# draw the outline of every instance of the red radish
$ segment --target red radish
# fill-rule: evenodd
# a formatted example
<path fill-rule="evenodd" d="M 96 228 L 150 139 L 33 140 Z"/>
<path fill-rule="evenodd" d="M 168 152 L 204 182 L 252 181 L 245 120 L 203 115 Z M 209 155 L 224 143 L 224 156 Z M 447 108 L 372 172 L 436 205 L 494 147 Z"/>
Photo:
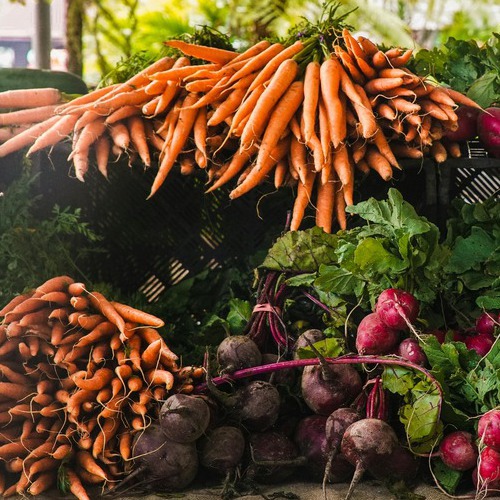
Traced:
<path fill-rule="evenodd" d="M 475 325 L 475 329 L 476 333 L 481 334 L 494 335 L 495 327 L 499 325 L 499 319 L 498 315 L 490 312 L 483 312 L 477 319 Z"/>
<path fill-rule="evenodd" d="M 489 335 L 480 334 L 478 335 L 471 335 L 466 337 L 464 341 L 465 344 L 469 350 L 475 350 L 481 358 L 486 355 L 490 350 L 495 340 L 493 336 Z"/>
<path fill-rule="evenodd" d="M 446 130 L 444 135 L 450 140 L 454 142 L 468 141 L 474 139 L 477 135 L 477 122 L 478 116 L 481 112 L 480 108 L 464 105 L 456 109 L 455 112 L 458 118 L 458 128 L 455 130 Z"/>
<path fill-rule="evenodd" d="M 398 355 L 407 360 L 419 365 L 424 366 L 427 361 L 426 355 L 416 339 L 411 338 L 407 338 L 402 340 L 398 347 Z"/>
<path fill-rule="evenodd" d="M 356 339 L 356 348 L 359 353 L 363 355 L 380 354 L 390 353 L 395 348 L 399 341 L 399 331 L 389 327 L 383 322 L 377 313 L 370 313 L 364 317 L 358 325 Z"/>
<path fill-rule="evenodd" d="M 478 422 L 477 434 L 483 444 L 493 449 L 498 452 L 500 452 L 500 410 L 494 409 L 481 416 Z"/>
<path fill-rule="evenodd" d="M 478 115 L 477 123 L 478 137 L 485 147 L 485 148 L 494 158 L 500 158 L 500 108 L 496 107 L 489 107 Z"/>
<path fill-rule="evenodd" d="M 463 431 L 455 431 L 446 435 L 441 441 L 439 448 L 440 456 L 445 465 L 454 470 L 460 471 L 464 471 L 472 469 L 477 465 L 478 449 L 474 441 L 474 437 L 471 433 Z"/>
<path fill-rule="evenodd" d="M 411 294 L 403 290 L 391 288 L 383 291 L 378 298 L 375 307 L 375 311 L 383 322 L 389 327 L 398 330 L 408 330 L 416 320 L 418 316 L 420 305 L 416 298 Z"/>
<path fill-rule="evenodd" d="M 488 491 L 492 489 L 499 490 L 500 488 L 500 454 L 491 448 L 486 447 L 480 451 L 478 469 L 478 476 L 477 478 L 479 489 L 484 489 Z"/>

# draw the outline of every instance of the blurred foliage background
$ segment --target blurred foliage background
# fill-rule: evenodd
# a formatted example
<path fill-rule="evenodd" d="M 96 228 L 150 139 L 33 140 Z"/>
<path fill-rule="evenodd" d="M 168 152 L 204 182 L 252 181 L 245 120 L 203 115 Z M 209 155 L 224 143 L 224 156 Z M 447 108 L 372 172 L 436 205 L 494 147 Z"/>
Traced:
<path fill-rule="evenodd" d="M 143 51 L 153 56 L 161 51 L 163 40 L 191 32 L 203 24 L 229 35 L 234 46 L 244 46 L 264 37 L 283 37 L 289 28 L 304 19 L 314 20 L 322 10 L 322 2 L 317 0 L 123 0 L 67 0 L 67 36 L 70 53 L 70 70 L 84 76 L 85 80 L 91 83 L 95 82 L 115 68 L 117 62 Z M 500 23 L 500 6 L 496 0 L 476 0 L 473 6 L 466 0 L 342 0 L 342 7 L 347 12 L 353 10 L 347 21 L 360 33 L 367 35 L 376 42 L 414 48 L 433 48 L 443 43 L 451 36 L 460 39 L 474 39 L 479 42 L 486 41 L 493 31 L 497 31 Z"/>

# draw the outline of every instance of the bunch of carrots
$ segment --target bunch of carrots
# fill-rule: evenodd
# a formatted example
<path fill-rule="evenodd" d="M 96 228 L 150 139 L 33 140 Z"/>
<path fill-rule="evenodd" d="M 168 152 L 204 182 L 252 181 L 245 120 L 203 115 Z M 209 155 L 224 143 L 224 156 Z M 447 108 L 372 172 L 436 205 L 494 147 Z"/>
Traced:
<path fill-rule="evenodd" d="M 426 154 L 441 163 L 449 156 L 460 156 L 459 144 L 445 141 L 445 132 L 457 128 L 456 106 L 462 104 L 478 106 L 458 92 L 431 83 L 406 69 L 413 51 L 396 48 L 382 50 L 367 38 L 353 36 L 349 28 L 339 22 L 328 47 L 312 50 L 312 39 L 300 37 L 289 43 L 272 43 L 264 39 L 241 53 L 177 40 L 166 41 L 166 45 L 181 52 L 179 56 L 162 58 L 123 83 L 106 86 L 69 102 L 58 104 L 57 96 L 42 102 L 42 95 L 53 93 L 51 89 L 39 90 L 37 98 L 13 91 L 0 94 L 0 108 L 35 107 L 15 110 L 0 115 L 0 124 L 16 128 L 16 135 L 0 145 L 0 157 L 29 145 L 28 155 L 70 137 L 76 178 L 83 181 L 89 167 L 91 148 L 95 153 L 95 162 L 100 172 L 106 177 L 110 158 L 124 153 L 140 158 L 145 167 L 151 167 L 153 153 L 157 156 L 158 169 L 152 184 L 150 197 L 157 192 L 176 164 L 184 175 L 202 169 L 208 173 L 209 193 L 234 179 L 237 183 L 230 193 L 231 200 L 243 195 L 265 180 L 273 182 L 275 187 L 292 186 L 296 188 L 291 225 L 293 231 L 300 227 L 308 206 L 314 206 L 316 224 L 330 233 L 336 222 L 341 229 L 347 226 L 345 206 L 352 204 L 356 172 L 365 175 L 373 170 L 385 180 L 391 180 L 400 158 L 420 158 Z"/>
<path fill-rule="evenodd" d="M 56 486 L 80 499 L 88 499 L 88 488 L 102 487 L 103 491 L 110 489 L 127 473 L 132 455 L 133 437 L 147 427 L 156 417 L 161 403 L 169 393 L 192 391 L 194 378 L 203 376 L 202 368 L 178 367 L 177 356 L 171 351 L 158 331 L 164 322 L 156 317 L 127 305 L 107 300 L 100 292 L 87 290 L 84 284 L 76 282 L 69 276 L 57 276 L 45 282 L 29 293 L 17 296 L 0 310 L 0 406 L 0 495 L 4 498 L 16 495 L 37 495 Z"/>

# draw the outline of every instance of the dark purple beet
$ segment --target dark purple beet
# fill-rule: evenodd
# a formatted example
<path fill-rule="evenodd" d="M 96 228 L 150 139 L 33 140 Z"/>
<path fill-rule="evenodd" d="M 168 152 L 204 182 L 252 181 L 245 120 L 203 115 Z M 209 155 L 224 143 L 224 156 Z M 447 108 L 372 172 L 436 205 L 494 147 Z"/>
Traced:
<path fill-rule="evenodd" d="M 327 417 L 322 415 L 312 415 L 303 418 L 298 424 L 294 436 L 294 440 L 298 447 L 300 454 L 307 459 L 306 466 L 306 475 L 312 480 L 320 482 L 323 480 L 324 472 L 329 458 L 328 445 L 326 435 L 326 425 Z M 328 481 L 332 483 L 344 482 L 349 479 L 355 470 L 345 459 L 342 454 L 338 454 L 334 459 Z"/>
<path fill-rule="evenodd" d="M 261 364 L 261 353 L 256 343 L 250 337 L 243 335 L 227 336 L 219 345 L 217 351 L 217 359 L 221 373 L 231 373 L 237 370 L 259 365 Z"/>
<path fill-rule="evenodd" d="M 291 476 L 297 468 L 299 466 L 304 464 L 304 458 L 299 456 L 298 448 L 292 440 L 281 432 L 273 431 L 267 431 L 265 432 L 252 434 L 249 439 L 250 459 L 250 463 L 246 472 L 247 476 L 258 482 L 267 483 L 274 483 L 283 481 Z"/>
<path fill-rule="evenodd" d="M 342 407 L 348 404 L 354 400 L 362 390 L 362 383 L 360 375 L 354 367 L 346 364 L 347 365 L 328 365 L 326 368 L 320 365 L 306 366 L 303 371 L 301 381 L 301 385 L 302 395 L 305 402 L 313 412 L 322 415 L 327 416 L 337 409 Z"/>
<path fill-rule="evenodd" d="M 275 385 L 281 385 L 289 387 L 293 386 L 295 383 L 297 375 L 297 370 L 289 369 L 291 370 L 279 370 L 262 376 L 261 379 L 272 383 Z M 281 359 L 276 354 L 272 353 L 262 353 L 262 359 L 261 364 L 263 365 L 275 363 Z"/>
<path fill-rule="evenodd" d="M 279 415 L 281 400 L 279 392 L 274 385 L 268 382 L 258 380 L 254 380 L 238 390 L 236 394 L 237 398 L 237 411 L 243 426 L 252 431 L 265 431 L 275 424 Z"/>
<path fill-rule="evenodd" d="M 230 426 L 221 426 L 215 428 L 205 437 L 200 440 L 199 452 L 200 464 L 207 469 L 220 475 L 224 475 L 235 470 L 242 461 L 245 448 L 245 438 L 242 431 L 238 427 Z"/>
<path fill-rule="evenodd" d="M 299 348 L 309 347 L 310 343 L 314 344 L 317 342 L 325 339 L 325 335 L 321 330 L 317 329 L 310 329 L 301 333 L 297 339 L 293 347 L 293 358 L 298 360 L 298 356 L 297 352 Z"/>
<path fill-rule="evenodd" d="M 338 409 L 331 413 L 327 419 L 325 429 L 328 448 L 329 451 L 339 451 L 343 435 L 347 428 L 356 421 L 361 419 L 359 412 L 352 408 L 348 407 L 344 407 Z"/>

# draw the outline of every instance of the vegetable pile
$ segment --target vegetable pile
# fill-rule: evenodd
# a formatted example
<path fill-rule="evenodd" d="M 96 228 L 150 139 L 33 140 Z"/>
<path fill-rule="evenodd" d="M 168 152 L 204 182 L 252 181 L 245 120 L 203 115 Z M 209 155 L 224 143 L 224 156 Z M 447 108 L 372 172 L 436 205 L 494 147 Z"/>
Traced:
<path fill-rule="evenodd" d="M 152 166 L 152 156 L 158 156 L 158 170 L 151 186 L 150 197 L 158 191 L 175 164 L 186 174 L 202 169 L 206 171 L 211 191 L 234 179 L 237 183 L 228 196 L 232 199 L 240 197 L 267 179 L 272 179 L 276 188 L 288 185 L 298 186 L 290 229 L 299 229 L 309 202 L 315 207 L 316 225 L 330 233 L 334 224 L 346 228 L 345 206 L 352 205 L 356 172 L 365 175 L 374 171 L 388 182 L 399 167 L 398 159 L 431 156 L 439 163 L 461 154 L 458 143 L 443 139 L 445 132 L 458 127 L 455 109 L 459 103 L 477 107 L 475 102 L 455 90 L 436 85 L 406 68 L 413 51 L 399 48 L 383 49 L 364 37 L 354 38 L 352 30 L 336 12 L 338 5 L 327 7 L 317 25 L 306 23 L 295 28 L 286 41 L 272 43 L 264 39 L 240 53 L 178 40 L 167 41 L 165 45 L 180 51 L 180 55 L 161 58 L 123 83 L 105 86 L 59 106 L 60 94 L 52 89 L 38 89 L 36 93 L 19 90 L 0 93 L 1 123 L 15 135 L 0 145 L 0 157 L 29 146 L 28 156 L 70 137 L 75 176 L 83 181 L 88 171 L 92 149 L 99 170 L 106 176 L 110 159 L 126 153 L 132 159 L 137 156 L 146 168 Z"/>
<path fill-rule="evenodd" d="M 63 491 L 69 491 L 81 499 L 88 498 L 86 489 L 96 485 L 110 488 L 125 475 L 132 452 L 132 438 L 157 419 L 160 404 L 169 394 L 193 391 L 193 376 L 202 376 L 202 369 L 178 366 L 178 358 L 168 347 L 157 329 L 163 326 L 163 321 L 147 313 L 107 299 L 98 291 L 88 291 L 84 285 L 67 276 L 58 276 L 48 280 L 31 292 L 17 296 L 0 310 L 0 386 L 2 411 L 0 417 L 0 489 L 3 497 L 28 494 L 37 495 L 57 485 Z"/>

